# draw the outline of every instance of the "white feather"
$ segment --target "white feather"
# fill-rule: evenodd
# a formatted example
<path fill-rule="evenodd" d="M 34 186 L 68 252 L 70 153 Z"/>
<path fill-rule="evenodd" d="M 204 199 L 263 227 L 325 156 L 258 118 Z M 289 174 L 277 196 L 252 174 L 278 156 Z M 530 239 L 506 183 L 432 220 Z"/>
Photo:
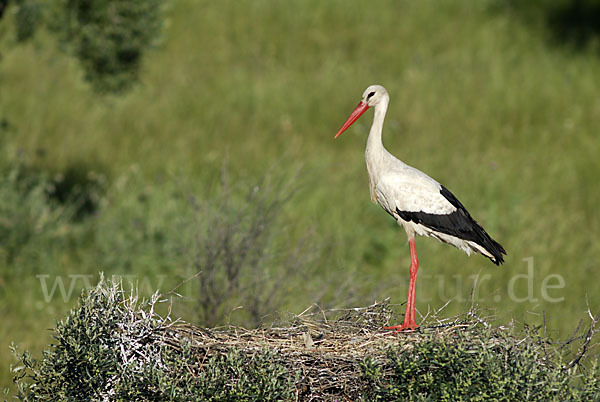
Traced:
<path fill-rule="evenodd" d="M 389 102 L 389 97 L 385 88 L 375 85 L 366 89 L 363 95 L 363 101 L 375 108 L 374 120 L 369 135 L 365 152 L 365 157 L 369 178 L 371 194 L 371 199 L 382 206 L 389 213 L 403 226 L 409 238 L 417 235 L 431 237 L 452 245 L 470 255 L 474 251 L 492 258 L 494 257 L 479 244 L 437 231 L 421 224 L 406 221 L 401 218 L 397 211 L 410 212 L 421 212 L 437 215 L 451 214 L 457 210 L 441 193 L 442 185 L 435 180 L 419 170 L 408 165 L 395 157 L 384 148 L 381 137 L 383 125 Z M 370 99 L 366 96 L 373 91 L 377 93 Z"/>

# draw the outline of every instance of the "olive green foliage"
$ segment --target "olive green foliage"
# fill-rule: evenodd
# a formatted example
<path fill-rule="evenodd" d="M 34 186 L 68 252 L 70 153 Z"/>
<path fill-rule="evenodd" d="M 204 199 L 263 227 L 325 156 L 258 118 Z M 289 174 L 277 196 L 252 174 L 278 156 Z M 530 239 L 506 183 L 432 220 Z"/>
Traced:
<path fill-rule="evenodd" d="M 287 355 L 275 348 L 243 354 L 242 347 L 249 343 L 260 344 L 265 332 L 256 332 L 257 339 L 245 338 L 238 348 L 232 344 L 208 358 L 191 346 L 197 340 L 178 330 L 183 324 L 156 313 L 162 301 L 157 293 L 146 301 L 140 301 L 135 290 L 124 292 L 117 283 L 101 281 L 96 287 L 83 293 L 77 306 L 53 330 L 54 343 L 46 348 L 39 362 L 28 353 L 17 354 L 20 362 L 13 370 L 20 400 L 28 401 L 73 400 L 154 400 L 187 401 L 191 400 L 242 401 L 296 400 L 306 385 L 322 380 L 310 376 L 339 376 L 329 380 L 340 387 L 322 389 L 323 395 L 310 396 L 330 400 L 347 395 L 343 383 L 360 382 L 363 395 L 353 395 L 354 399 L 372 400 L 441 401 L 548 401 L 597 400 L 600 396 L 600 385 L 595 364 L 589 370 L 567 369 L 549 341 L 533 332 L 518 333 L 507 327 L 493 327 L 486 323 L 465 323 L 407 338 L 397 334 L 397 342 L 392 342 L 384 358 L 366 355 L 348 366 L 349 372 L 318 371 L 302 372 L 293 366 L 294 352 Z M 315 364 L 328 364 L 318 348 L 305 348 L 301 353 L 312 356 Z M 336 321 L 322 323 L 335 330 Z M 344 323 L 340 322 L 339 330 L 343 331 Z"/>
<path fill-rule="evenodd" d="M 297 180 L 268 172 L 257 182 L 231 181 L 225 168 L 210 190 L 187 185 L 175 179 L 150 181 L 134 170 L 120 177 L 113 186 L 105 188 L 105 178 L 83 167 L 70 169 L 52 177 L 14 160 L 0 168 L 0 212 L 4 218 L 0 220 L 0 257 L 5 265 L 14 267 L 10 276 L 31 275 L 41 266 L 46 267 L 43 273 L 61 276 L 60 262 L 64 255 L 83 247 L 89 248 L 89 254 L 77 257 L 84 265 L 109 267 L 119 275 L 133 274 L 147 282 L 147 292 L 160 285 L 173 290 L 190 300 L 181 308 L 206 325 L 222 324 L 233 310 L 243 307 L 236 315 L 236 322 L 254 326 L 289 298 L 288 289 L 311 272 L 309 264 L 316 256 L 314 243 L 305 237 L 295 240 L 290 238 L 283 214 L 299 184 Z M 119 208 L 106 208 L 114 202 L 119 202 Z M 91 271 L 85 270 L 74 273 L 83 275 Z"/>
<path fill-rule="evenodd" d="M 168 351 L 164 356 L 165 363 L 172 366 L 170 376 L 176 378 L 170 378 L 165 382 L 167 386 L 174 390 L 172 399 L 184 401 L 192 399 L 197 400 L 226 401 L 270 401 L 293 400 L 295 396 L 294 381 L 298 378 L 300 373 L 290 372 L 287 367 L 281 364 L 277 352 L 267 350 L 257 353 L 250 357 L 242 354 L 233 349 L 223 355 L 211 357 L 205 364 L 202 371 L 197 375 L 190 375 L 189 367 L 196 364 L 198 360 L 198 356 L 194 354 L 184 345 L 181 352 Z"/>
<path fill-rule="evenodd" d="M 40 0 L 17 0 L 14 2 L 16 7 L 15 16 L 15 33 L 17 42 L 22 42 L 31 38 L 34 34 L 36 29 L 41 22 L 42 14 L 42 5 Z"/>
<path fill-rule="evenodd" d="M 246 314 L 251 325 L 259 325 L 263 317 L 273 313 L 275 306 L 281 305 L 283 294 L 292 287 L 288 283 L 296 283 L 311 274 L 310 265 L 316 254 L 313 242 L 305 238 L 295 243 L 288 238 L 285 231 L 280 228 L 281 215 L 300 184 L 293 176 L 283 178 L 268 174 L 249 189 L 231 185 L 225 174 L 222 178 L 221 188 L 209 202 L 202 203 L 197 198 L 191 199 L 194 212 L 193 231 L 188 232 L 194 246 L 188 248 L 192 272 L 198 272 L 198 289 L 195 295 L 200 319 L 205 325 L 215 325 L 235 307 L 230 301 L 236 301 Z"/>
<path fill-rule="evenodd" d="M 163 0 L 63 0 L 55 1 L 33 0 L 17 0 L 14 4 L 16 41 L 21 42 L 31 39 L 40 26 L 46 26 L 60 38 L 61 47 L 74 55 L 82 65 L 85 78 L 99 92 L 119 93 L 129 89 L 138 79 L 144 52 L 155 44 L 159 37 L 163 23 Z"/>
<path fill-rule="evenodd" d="M 0 262 L 13 268 L 6 272 L 7 277 L 17 277 L 32 272 L 36 267 L 54 264 L 60 253 L 70 252 L 79 242 L 78 237 L 82 235 L 82 226 L 76 223 L 92 209 L 94 209 L 102 191 L 101 179 L 91 178 L 73 180 L 69 172 L 51 177 L 49 173 L 34 169 L 24 161 L 10 156 L 8 152 L 2 152 L 5 162 L 0 165 L 0 237 L 2 241 L 0 247 Z"/>
<path fill-rule="evenodd" d="M 42 398 L 49 400 L 90 399 L 99 399 L 103 392 L 108 392 L 107 387 L 119 387 L 111 382 L 111 375 L 120 374 L 118 363 L 119 341 L 126 331 L 132 330 L 137 336 L 136 341 L 146 343 L 150 340 L 156 325 L 153 320 L 136 321 L 134 326 L 121 320 L 127 317 L 121 305 L 117 304 L 123 300 L 114 299 L 119 293 L 105 289 L 101 292 L 93 292 L 83 298 L 80 306 L 74 310 L 67 318 L 57 324 L 54 335 L 56 345 L 44 351 L 42 363 L 38 368 L 37 362 L 28 358 L 24 359 L 25 366 L 34 371 L 34 383 L 29 390 Z M 131 344 L 123 344 L 129 350 L 133 350 Z M 145 329 L 142 325 L 149 325 Z"/>
<path fill-rule="evenodd" d="M 364 371 L 371 387 L 366 394 L 368 400 L 453 401 L 495 401 L 499 400 L 520 401 L 567 401 L 598 400 L 600 396 L 600 386 L 596 365 L 579 373 L 574 369 L 566 369 L 552 349 L 549 340 L 540 337 L 532 330 L 524 336 L 518 337 L 506 329 L 480 327 L 479 331 L 469 332 L 468 336 L 449 337 L 427 336 L 408 351 L 399 348 L 390 350 L 387 362 L 377 364 L 367 358 L 364 364 Z M 391 375 L 382 375 L 383 367 L 389 368 Z"/>
<path fill-rule="evenodd" d="M 62 0 L 58 2 L 61 8 L 52 21 L 51 28 L 56 31 L 82 64 L 86 77 L 99 91 L 119 92 L 129 88 L 137 79 L 144 50 L 153 44 L 162 27 L 162 19 L 161 15 L 163 0 Z"/>
<path fill-rule="evenodd" d="M 537 24 L 545 25 L 548 29 L 548 37 L 556 43 L 580 50 L 586 48 L 597 52 L 600 51 L 600 25 L 598 21 L 600 14 L 600 3 L 596 0 L 539 0 L 528 2 L 513 0 L 495 0 L 492 4 L 499 9 L 513 13 L 516 17 L 521 18 L 528 24 Z"/>
<path fill-rule="evenodd" d="M 19 399 L 27 401 L 83 400 L 155 400 L 188 401 L 192 400 L 249 401 L 292 400 L 294 376 L 277 363 L 277 354 L 266 351 L 246 359 L 232 350 L 226 354 L 212 358 L 206 362 L 201 373 L 195 373 L 190 369 L 201 357 L 190 354 L 189 340 L 182 339 L 179 345 L 170 344 L 169 329 L 173 324 L 168 317 L 164 318 L 154 313 L 159 301 L 155 294 L 149 301 L 139 301 L 134 294 L 124 292 L 109 281 L 83 294 L 78 305 L 53 330 L 54 343 L 44 351 L 41 361 L 36 361 L 27 352 L 20 356 L 22 365 L 14 369 Z"/>
<path fill-rule="evenodd" d="M 4 217 L 0 221 L 0 238 L 2 238 L 2 245 L 0 249 L 0 257 L 5 264 L 14 264 L 16 260 L 23 257 L 22 252 L 30 252 L 39 247 L 46 247 L 60 239 L 61 224 L 69 221 L 69 215 L 68 208 L 55 208 L 47 203 L 47 190 L 48 182 L 41 177 L 22 177 L 20 168 L 5 169 L 0 177 L 0 214 Z"/>

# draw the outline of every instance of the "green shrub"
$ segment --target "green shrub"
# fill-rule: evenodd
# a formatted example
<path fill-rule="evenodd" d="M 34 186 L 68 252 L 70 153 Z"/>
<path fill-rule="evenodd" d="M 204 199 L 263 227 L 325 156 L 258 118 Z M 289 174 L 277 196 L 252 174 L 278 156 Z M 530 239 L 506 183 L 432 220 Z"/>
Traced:
<path fill-rule="evenodd" d="M 419 401 L 486 401 L 495 400 L 518 401 L 561 401 L 598 400 L 600 393 L 598 382 L 598 373 L 595 367 L 583 374 L 576 374 L 575 370 L 566 369 L 555 354 L 550 359 L 545 348 L 548 341 L 537 337 L 533 332 L 518 338 L 504 331 L 481 328 L 464 336 L 459 332 L 450 337 L 438 336 L 427 336 L 408 351 L 396 348 L 390 349 L 385 363 L 377 364 L 367 358 L 364 364 L 364 372 L 371 386 L 366 394 L 368 400 L 387 400 L 393 399 Z"/>
<path fill-rule="evenodd" d="M 187 401 L 191 400 L 252 401 L 291 399 L 293 377 L 277 361 L 277 354 L 268 351 L 260 352 L 248 359 L 233 350 L 208 360 L 200 374 L 189 369 L 197 364 L 198 355 L 193 355 L 188 338 L 179 339 L 171 328 L 173 324 L 168 316 L 163 318 L 155 313 L 158 301 L 157 294 L 146 302 L 139 302 L 137 296 L 127 295 L 114 283 L 101 282 L 97 287 L 82 295 L 79 305 L 71 311 L 67 318 L 57 323 L 54 333 L 55 343 L 44 351 L 42 360 L 38 362 L 27 353 L 19 356 L 23 365 L 14 369 L 19 399 L 27 401 L 84 400 L 160 400 Z"/>
<path fill-rule="evenodd" d="M 15 37 L 17 42 L 23 42 L 32 38 L 38 28 L 45 25 L 58 36 L 63 48 L 74 55 L 80 62 L 86 78 L 98 92 L 120 93 L 128 89 L 138 81 L 142 58 L 145 51 L 154 46 L 161 32 L 163 21 L 163 0 L 63 0 L 51 2 L 40 0 L 16 0 L 14 6 L 14 16 Z"/>
<path fill-rule="evenodd" d="M 160 31 L 162 22 L 161 15 L 163 0 L 61 0 L 56 7 L 50 26 L 59 34 L 63 41 L 72 51 L 82 64 L 86 78 L 99 92 L 121 92 L 127 89 L 137 81 L 142 57 L 144 50 L 152 45 Z"/>
<path fill-rule="evenodd" d="M 317 309 L 315 313 L 297 315 L 285 326 L 248 330 L 233 327 L 217 329 L 201 328 L 156 313 L 161 307 L 159 294 L 142 303 L 135 292 L 124 292 L 118 284 L 101 281 L 96 287 L 83 294 L 77 307 L 55 326 L 53 333 L 56 342 L 45 350 L 41 361 L 36 361 L 27 353 L 19 354 L 20 365 L 12 369 L 20 400 L 169 400 L 174 401 L 207 400 L 216 401 L 321 400 L 494 401 L 599 400 L 600 382 L 595 363 L 588 369 L 562 364 L 562 356 L 549 341 L 530 331 L 519 333 L 509 327 L 494 327 L 470 314 L 432 326 L 423 325 L 420 332 L 385 335 L 380 324 L 390 319 L 390 313 L 385 304 L 334 312 Z"/>
<path fill-rule="evenodd" d="M 225 323 L 231 311 L 236 310 L 236 322 L 240 325 L 257 326 L 265 315 L 274 313 L 285 301 L 288 291 L 301 276 L 310 273 L 309 261 L 316 258 L 316 252 L 312 250 L 312 243 L 304 238 L 297 239 L 289 234 L 289 224 L 284 215 L 284 209 L 295 192 L 298 182 L 285 176 L 268 173 L 255 181 L 229 180 L 224 168 L 222 176 L 214 185 L 206 187 L 180 183 L 173 177 L 149 180 L 134 169 L 116 180 L 103 199 L 105 206 L 99 213 L 95 223 L 95 263 L 111 272 L 163 279 L 169 287 L 179 286 L 174 290 L 187 298 L 188 313 L 204 325 L 211 326 Z"/>
<path fill-rule="evenodd" d="M 70 204 L 58 205 L 50 200 L 51 183 L 45 175 L 33 173 L 18 164 L 17 165 L 0 167 L 0 258 L 4 264 L 8 264 L 21 271 L 30 269 L 54 250 L 65 245 L 64 242 L 72 231 L 71 220 L 74 210 Z"/>

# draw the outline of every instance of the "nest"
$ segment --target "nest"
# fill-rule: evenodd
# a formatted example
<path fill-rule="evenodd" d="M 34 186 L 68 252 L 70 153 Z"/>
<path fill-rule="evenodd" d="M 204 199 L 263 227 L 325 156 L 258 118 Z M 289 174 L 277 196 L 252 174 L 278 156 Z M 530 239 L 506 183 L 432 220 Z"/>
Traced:
<path fill-rule="evenodd" d="M 579 365 L 585 353 L 596 345 L 591 342 L 600 318 L 594 317 L 590 327 L 581 335 L 574 334 L 567 342 L 557 345 L 538 335 L 536 328 L 515 333 L 513 323 L 507 327 L 489 324 L 494 317 L 474 309 L 453 318 L 439 319 L 441 310 L 422 318 L 420 330 L 397 333 L 383 328 L 398 321 L 400 306 L 390 304 L 388 300 L 360 308 L 324 310 L 314 305 L 297 315 L 282 315 L 270 325 L 255 329 L 236 327 L 204 328 L 157 314 L 155 308 L 160 298 L 156 293 L 150 300 L 140 301 L 136 292 L 126 292 L 116 283 L 102 283 L 81 297 L 79 305 L 54 330 L 55 343 L 46 350 L 41 361 L 34 360 L 26 352 L 21 358 L 23 366 L 16 369 L 15 382 L 22 400 L 97 400 L 337 400 L 444 399 L 450 394 L 466 400 L 492 395 L 512 395 L 503 399 L 518 400 L 525 394 L 533 400 L 561 399 L 569 391 L 575 400 L 599 399 L 588 397 L 598 388 L 595 368 L 578 383 L 571 382 L 574 367 Z M 561 348 L 575 346 L 580 341 L 578 352 L 567 365 Z"/>
<path fill-rule="evenodd" d="M 365 363 L 374 364 L 382 377 L 394 376 L 393 356 L 409 351 L 419 343 L 429 341 L 434 337 L 447 343 L 474 335 L 472 339 L 478 339 L 477 330 L 491 325 L 471 311 L 450 319 L 439 319 L 441 309 L 422 318 L 420 328 L 416 331 L 397 332 L 383 329 L 391 324 L 397 324 L 403 306 L 391 304 L 389 298 L 366 307 L 324 310 L 315 304 L 298 314 L 282 314 L 269 325 L 254 329 L 232 326 L 205 328 L 171 318 L 170 310 L 165 316 L 156 313 L 156 306 L 166 301 L 157 292 L 148 300 L 140 300 L 138 291 L 125 292 L 121 283 L 104 282 L 102 278 L 99 284 L 80 300 L 80 306 L 71 312 L 68 318 L 57 326 L 55 337 L 60 340 L 52 356 L 69 356 L 66 367 L 77 372 L 90 365 L 88 359 L 80 362 L 84 368 L 73 366 L 72 350 L 112 350 L 114 358 L 110 366 L 101 361 L 101 367 L 108 379 L 101 390 L 94 389 L 95 394 L 110 399 L 116 397 L 115 384 L 136 384 L 136 381 L 148 382 L 149 377 L 160 372 L 162 377 L 146 387 L 159 394 L 163 391 L 159 384 L 184 378 L 183 382 L 206 384 L 206 375 L 215 367 L 214 362 L 233 353 L 241 357 L 243 370 L 253 363 L 253 358 L 268 355 L 271 363 L 282 369 L 276 380 L 290 385 L 297 400 L 357 400 L 362 398 L 369 386 L 369 380 L 365 375 Z M 240 380 L 240 373 L 222 365 L 215 380 L 222 381 L 222 387 L 235 387 Z M 80 384 L 66 384 L 78 395 L 89 386 L 83 379 Z M 54 383 L 50 381 L 48 394 L 54 394 Z M 49 365 L 57 365 L 57 358 L 47 360 Z M 80 334 L 95 333 L 92 339 Z M 486 344 L 493 342 L 486 334 Z M 272 373 L 266 379 L 273 380 Z"/>
<path fill-rule="evenodd" d="M 397 305 L 393 305 L 387 300 L 366 307 L 346 309 L 323 310 L 315 304 L 298 315 L 287 315 L 266 328 L 248 329 L 232 326 L 211 329 L 198 327 L 185 323 L 171 326 L 169 344 L 178 349 L 182 343 L 188 341 L 199 363 L 190 369 L 198 373 L 211 358 L 234 350 L 249 357 L 266 350 L 276 354 L 279 363 L 284 365 L 290 372 L 301 372 L 296 384 L 297 400 L 358 400 L 364 392 L 365 384 L 363 365 L 367 357 L 373 362 L 381 364 L 389 357 L 390 348 L 396 351 L 410 350 L 416 343 L 434 336 L 453 337 L 459 328 L 463 334 L 468 328 L 483 324 L 488 325 L 484 320 L 469 312 L 470 317 L 461 316 L 446 320 L 439 320 L 434 317 L 428 317 L 424 320 L 430 324 L 419 327 L 419 331 L 396 332 L 384 329 L 396 315 Z"/>

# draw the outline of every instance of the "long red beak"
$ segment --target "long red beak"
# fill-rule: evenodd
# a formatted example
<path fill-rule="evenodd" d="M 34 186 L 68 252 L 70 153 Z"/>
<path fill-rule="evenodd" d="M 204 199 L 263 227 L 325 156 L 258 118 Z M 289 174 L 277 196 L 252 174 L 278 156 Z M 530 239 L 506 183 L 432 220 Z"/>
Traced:
<path fill-rule="evenodd" d="M 346 121 L 342 126 L 337 133 L 334 138 L 336 138 L 340 135 L 356 121 L 369 107 L 367 103 L 361 101 L 355 109 L 350 115 Z"/>

